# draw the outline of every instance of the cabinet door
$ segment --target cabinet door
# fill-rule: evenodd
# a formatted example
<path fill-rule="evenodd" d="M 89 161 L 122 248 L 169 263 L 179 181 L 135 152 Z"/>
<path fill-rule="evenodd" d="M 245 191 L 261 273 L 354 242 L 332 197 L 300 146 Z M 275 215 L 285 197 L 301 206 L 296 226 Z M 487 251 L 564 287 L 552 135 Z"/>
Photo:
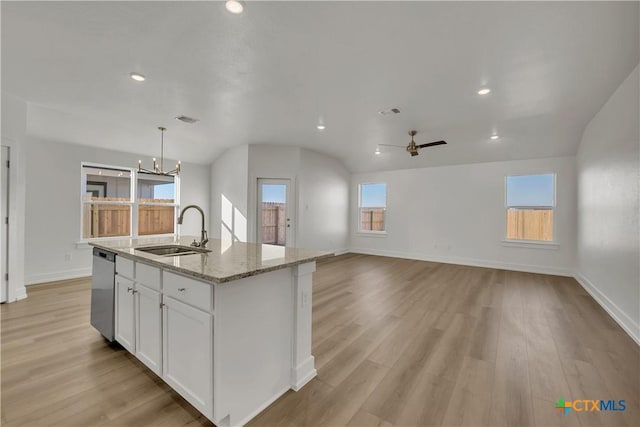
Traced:
<path fill-rule="evenodd" d="M 134 285 L 132 281 L 120 276 L 116 276 L 116 301 L 115 308 L 116 312 L 115 321 L 115 340 L 132 353 L 135 352 L 134 311 Z"/>
<path fill-rule="evenodd" d="M 163 379 L 206 416 L 210 419 L 213 415 L 212 371 L 213 315 L 192 307 L 164 295 L 163 330 Z"/>
<path fill-rule="evenodd" d="M 136 282 L 135 287 L 136 290 L 135 297 L 136 331 L 135 336 L 135 355 L 156 374 L 161 375 L 162 337 L 162 325 L 161 294 L 157 291 L 148 288 Z"/>

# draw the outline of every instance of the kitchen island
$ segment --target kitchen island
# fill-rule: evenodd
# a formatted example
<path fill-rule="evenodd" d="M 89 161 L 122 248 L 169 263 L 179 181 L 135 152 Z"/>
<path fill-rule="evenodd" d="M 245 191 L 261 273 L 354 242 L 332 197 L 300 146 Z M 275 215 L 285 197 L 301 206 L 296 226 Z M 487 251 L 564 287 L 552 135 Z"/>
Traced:
<path fill-rule="evenodd" d="M 208 418 L 218 426 L 243 425 L 283 394 L 290 389 L 297 391 L 316 375 L 311 345 L 312 274 L 315 270 L 315 261 L 333 255 L 327 252 L 210 239 L 205 251 L 177 255 L 170 252 L 184 250 L 175 246 L 189 247 L 194 237 L 111 240 L 91 243 L 95 247 L 115 254 L 115 340 L 134 355 Z"/>

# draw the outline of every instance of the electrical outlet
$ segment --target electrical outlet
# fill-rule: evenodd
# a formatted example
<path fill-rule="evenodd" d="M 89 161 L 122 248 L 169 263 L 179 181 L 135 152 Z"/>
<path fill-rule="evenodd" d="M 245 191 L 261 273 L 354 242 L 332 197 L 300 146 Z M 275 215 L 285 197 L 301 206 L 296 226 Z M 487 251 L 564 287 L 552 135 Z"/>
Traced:
<path fill-rule="evenodd" d="M 65 261 L 67 261 L 67 262 L 72 260 L 72 253 L 65 253 Z"/>

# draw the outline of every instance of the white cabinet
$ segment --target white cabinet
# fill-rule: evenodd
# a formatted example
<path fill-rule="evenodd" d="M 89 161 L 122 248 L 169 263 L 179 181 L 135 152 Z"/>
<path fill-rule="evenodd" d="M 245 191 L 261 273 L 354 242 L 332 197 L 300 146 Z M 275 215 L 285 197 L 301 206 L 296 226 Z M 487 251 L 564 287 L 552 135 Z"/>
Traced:
<path fill-rule="evenodd" d="M 119 275 L 116 279 L 115 330 L 115 339 L 126 349 L 133 354 L 158 375 L 162 375 L 162 346 L 161 293 Z"/>
<path fill-rule="evenodd" d="M 134 282 L 121 276 L 116 276 L 115 333 L 115 339 L 125 348 L 133 354 L 135 351 L 134 294 Z"/>
<path fill-rule="evenodd" d="M 212 353 L 213 339 L 213 318 L 211 314 L 190 306 L 165 295 L 163 311 L 163 379 L 206 416 L 211 419 L 213 415 L 213 383 L 212 379 L 213 361 Z"/>
<path fill-rule="evenodd" d="M 120 264 L 120 269 L 135 280 L 124 277 L 119 273 L 116 279 L 116 340 L 206 416 L 213 418 L 213 313 L 213 290 L 212 285 L 167 272 L 162 272 L 159 268 L 123 259 Z"/>
<path fill-rule="evenodd" d="M 160 292 L 148 288 L 136 282 L 135 287 L 135 296 L 134 300 L 135 306 L 135 355 L 156 374 L 161 375 L 162 362 L 162 325 L 161 296 Z"/>

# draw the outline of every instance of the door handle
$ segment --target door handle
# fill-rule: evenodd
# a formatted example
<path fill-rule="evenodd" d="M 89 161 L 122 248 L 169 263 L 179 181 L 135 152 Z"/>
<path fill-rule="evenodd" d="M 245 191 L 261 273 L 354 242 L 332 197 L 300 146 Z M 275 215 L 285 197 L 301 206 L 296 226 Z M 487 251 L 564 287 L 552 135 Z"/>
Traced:
<path fill-rule="evenodd" d="M 134 288 L 128 287 L 127 290 L 127 292 L 131 292 L 133 289 Z"/>

